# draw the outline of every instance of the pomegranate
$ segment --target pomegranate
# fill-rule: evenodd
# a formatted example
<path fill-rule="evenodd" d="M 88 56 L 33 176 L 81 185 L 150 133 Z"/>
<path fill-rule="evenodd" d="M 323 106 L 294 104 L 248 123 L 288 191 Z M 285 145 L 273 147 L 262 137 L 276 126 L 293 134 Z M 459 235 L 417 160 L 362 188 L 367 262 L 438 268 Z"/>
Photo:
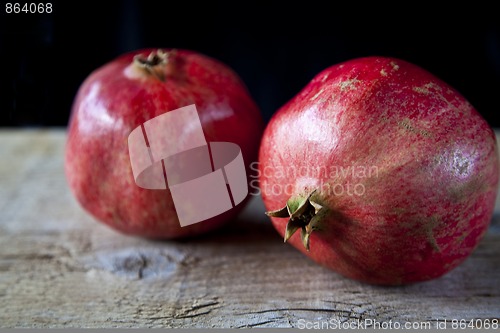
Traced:
<path fill-rule="evenodd" d="M 499 166 L 494 133 L 477 111 L 456 90 L 423 69 L 402 60 L 379 57 L 367 57 L 353 60 L 330 67 L 319 74 L 297 95 L 275 114 L 265 130 L 259 153 L 259 179 L 263 199 L 274 226 L 283 238 L 315 261 L 347 277 L 373 284 L 399 285 L 437 278 L 463 262 L 475 248 L 488 227 L 494 206 L 499 176 Z"/>
<path fill-rule="evenodd" d="M 158 50 L 146 49 L 122 55 L 93 72 L 80 87 L 73 106 L 69 127 L 65 159 L 65 172 L 71 189 L 81 205 L 97 219 L 122 232 L 135 235 L 158 238 L 172 238 L 196 235 L 214 229 L 235 215 L 242 205 L 202 222 L 183 227 L 180 226 L 169 190 L 155 190 L 143 189 L 135 184 L 130 162 L 127 139 L 132 130 L 153 117 L 195 103 L 207 142 L 214 141 L 231 142 L 240 146 L 246 166 L 257 158 L 260 137 L 264 127 L 260 112 L 238 76 L 224 64 L 201 54 L 185 50 Z"/>

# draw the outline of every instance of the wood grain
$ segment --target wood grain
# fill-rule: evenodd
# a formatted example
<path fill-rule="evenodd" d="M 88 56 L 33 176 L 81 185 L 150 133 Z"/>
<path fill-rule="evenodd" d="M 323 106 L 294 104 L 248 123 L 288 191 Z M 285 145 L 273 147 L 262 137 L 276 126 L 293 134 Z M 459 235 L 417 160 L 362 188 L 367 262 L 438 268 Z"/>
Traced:
<path fill-rule="evenodd" d="M 429 322 L 446 319 L 500 318 L 500 218 L 496 212 L 488 233 L 478 248 L 465 263 L 440 279 L 404 287 L 374 287 L 346 279 L 313 263 L 293 248 L 283 243 L 263 214 L 264 209 L 260 200 L 253 200 L 239 219 L 222 231 L 185 241 L 152 241 L 121 235 L 96 222 L 79 207 L 67 188 L 63 172 L 64 130 L 0 130 L 0 289 L 0 327 L 9 327 L 297 327 L 300 319 L 323 322 L 335 319 L 342 321 L 372 319 L 380 321 Z"/>

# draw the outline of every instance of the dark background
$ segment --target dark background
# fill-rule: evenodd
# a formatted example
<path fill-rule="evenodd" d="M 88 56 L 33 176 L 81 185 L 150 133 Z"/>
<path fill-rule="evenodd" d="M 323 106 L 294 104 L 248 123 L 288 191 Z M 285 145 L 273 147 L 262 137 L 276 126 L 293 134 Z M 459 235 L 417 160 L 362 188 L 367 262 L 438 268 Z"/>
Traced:
<path fill-rule="evenodd" d="M 475 3 L 439 10 L 434 7 L 416 6 L 414 2 L 384 7 L 379 4 L 368 7 L 357 2 L 350 6 L 332 2 L 301 1 L 299 5 L 246 1 L 221 2 L 206 1 L 199 4 L 188 1 L 142 1 L 126 0 L 107 2 L 52 1 L 54 12 L 50 14 L 5 14 L 5 1 L 1 4 L 0 27 L 0 126 L 66 126 L 70 109 L 78 87 L 90 72 L 124 52 L 145 47 L 171 47 L 192 49 L 221 60 L 234 69 L 244 80 L 266 119 L 303 87 L 321 70 L 336 63 L 360 56 L 378 55 L 398 57 L 414 63 L 430 71 L 456 88 L 473 104 L 492 126 L 500 127 L 499 103 L 500 89 L 500 16 L 494 8 Z"/>

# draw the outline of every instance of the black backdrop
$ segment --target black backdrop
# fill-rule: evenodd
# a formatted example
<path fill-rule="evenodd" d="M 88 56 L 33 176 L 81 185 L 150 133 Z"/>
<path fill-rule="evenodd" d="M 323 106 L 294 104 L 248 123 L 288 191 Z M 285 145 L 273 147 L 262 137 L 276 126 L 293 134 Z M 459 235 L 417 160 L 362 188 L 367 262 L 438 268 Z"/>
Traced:
<path fill-rule="evenodd" d="M 149 1 L 126 0 L 107 2 L 52 1 L 54 10 L 52 14 L 6 14 L 3 1 L 0 18 L 0 126 L 63 126 L 67 124 L 72 101 L 80 84 L 91 71 L 124 52 L 145 47 L 171 47 L 192 49 L 216 58 L 228 64 L 242 77 L 266 119 L 305 85 L 313 76 L 326 67 L 355 57 L 377 55 L 398 57 L 422 66 L 458 89 L 478 110 L 492 126 L 499 127 L 500 69 L 500 18 L 495 9 L 469 3 L 466 7 L 438 10 L 433 7 L 415 7 L 415 3 L 388 6 L 374 5 L 367 7 L 361 4 L 343 5 L 333 2 L 301 1 L 299 5 L 246 1 L 221 2 L 217 1 L 206 1 L 200 4 L 187 1 Z"/>

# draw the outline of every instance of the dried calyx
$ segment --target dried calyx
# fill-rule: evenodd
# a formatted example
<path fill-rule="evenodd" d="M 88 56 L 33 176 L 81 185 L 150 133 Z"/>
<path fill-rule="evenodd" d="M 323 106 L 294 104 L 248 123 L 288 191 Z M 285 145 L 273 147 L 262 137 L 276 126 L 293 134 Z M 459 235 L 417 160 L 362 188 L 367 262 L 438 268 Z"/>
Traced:
<path fill-rule="evenodd" d="M 312 198 L 316 191 L 316 189 L 306 196 L 293 196 L 287 201 L 286 206 L 278 210 L 266 212 L 267 216 L 281 218 L 289 218 L 286 228 L 284 240 L 285 242 L 299 229 L 301 229 L 301 236 L 302 242 L 307 251 L 309 251 L 310 237 L 312 232 L 321 228 L 321 221 L 326 213 L 327 209 Z"/>
<path fill-rule="evenodd" d="M 168 52 L 158 49 L 157 51 L 153 51 L 146 57 L 143 55 L 139 54 L 134 57 L 134 64 L 138 67 L 144 70 L 148 73 L 154 76 L 161 81 L 165 81 L 167 75 L 171 74 L 173 70 L 171 65 L 176 54 L 176 51 L 174 50 Z"/>

